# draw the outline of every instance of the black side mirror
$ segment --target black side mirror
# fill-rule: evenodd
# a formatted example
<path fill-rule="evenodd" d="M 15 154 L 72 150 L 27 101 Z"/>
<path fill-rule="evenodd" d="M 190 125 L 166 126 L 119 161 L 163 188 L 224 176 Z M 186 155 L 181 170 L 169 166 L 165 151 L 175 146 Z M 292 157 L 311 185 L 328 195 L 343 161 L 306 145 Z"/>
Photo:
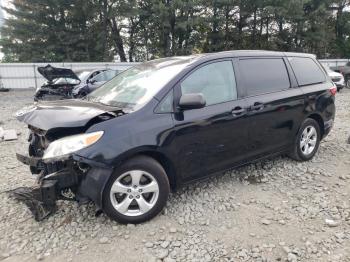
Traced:
<path fill-rule="evenodd" d="M 180 99 L 179 103 L 179 107 L 182 111 L 183 110 L 197 109 L 205 107 L 206 103 L 204 96 L 200 93 L 197 93 L 193 94 L 183 94 Z"/>

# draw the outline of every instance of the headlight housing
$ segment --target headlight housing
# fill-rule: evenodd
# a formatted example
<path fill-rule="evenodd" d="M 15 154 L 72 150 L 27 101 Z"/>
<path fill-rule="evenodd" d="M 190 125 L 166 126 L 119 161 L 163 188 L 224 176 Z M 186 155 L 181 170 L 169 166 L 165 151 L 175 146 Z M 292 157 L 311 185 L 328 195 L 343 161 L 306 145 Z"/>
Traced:
<path fill-rule="evenodd" d="M 71 154 L 72 153 L 87 147 L 97 142 L 102 136 L 104 132 L 102 131 L 97 131 L 97 132 L 75 135 L 66 137 L 56 140 L 50 144 L 44 153 L 43 159 L 47 159 L 52 158 L 59 157 Z"/>

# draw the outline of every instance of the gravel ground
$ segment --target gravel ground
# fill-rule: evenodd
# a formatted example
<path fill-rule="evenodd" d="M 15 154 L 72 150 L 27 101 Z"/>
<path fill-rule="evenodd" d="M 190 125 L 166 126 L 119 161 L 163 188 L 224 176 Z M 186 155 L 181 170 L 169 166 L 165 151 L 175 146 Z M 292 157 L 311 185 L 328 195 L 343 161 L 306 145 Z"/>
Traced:
<path fill-rule="evenodd" d="M 0 260 L 7 261 L 111 261 L 197 261 L 350 261 L 350 145 L 347 141 L 350 134 L 350 89 L 337 94 L 337 112 L 335 126 L 329 136 L 322 142 L 318 153 L 312 161 L 305 163 L 299 163 L 284 157 L 275 158 L 228 172 L 221 176 L 187 186 L 172 194 L 164 211 L 152 221 L 139 225 L 121 225 L 109 219 L 104 215 L 95 218 L 93 205 L 79 207 L 75 202 L 59 201 L 59 212 L 42 222 L 35 222 L 27 208 L 21 203 L 9 198 L 4 191 L 18 187 L 31 185 L 34 180 L 27 167 L 15 160 L 15 152 L 26 147 L 27 127 L 13 118 L 15 112 L 32 101 L 32 91 L 14 91 L 7 93 L 0 93 L 0 126 L 6 129 L 14 128 L 20 132 L 19 140 L 10 142 L 0 142 L 0 234 Z"/>

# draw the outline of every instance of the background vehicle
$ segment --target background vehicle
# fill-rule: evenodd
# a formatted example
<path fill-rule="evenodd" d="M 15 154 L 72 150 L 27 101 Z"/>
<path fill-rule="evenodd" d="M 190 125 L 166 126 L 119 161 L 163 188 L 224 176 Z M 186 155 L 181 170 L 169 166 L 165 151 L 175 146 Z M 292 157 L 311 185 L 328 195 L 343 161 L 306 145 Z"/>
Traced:
<path fill-rule="evenodd" d="M 45 77 L 48 81 L 44 85 L 37 89 L 34 98 L 35 101 L 42 100 L 57 100 L 75 98 L 79 98 L 84 96 L 97 88 L 107 81 L 114 77 L 119 71 L 108 69 L 92 69 L 81 70 L 73 72 L 71 69 L 61 68 L 57 68 L 47 65 L 47 66 L 38 68 L 39 73 Z"/>
<path fill-rule="evenodd" d="M 345 86 L 349 88 L 350 88 L 350 62 L 347 62 L 344 66 L 330 67 L 330 69 L 340 73 L 344 76 L 345 82 Z"/>
<path fill-rule="evenodd" d="M 79 78 L 81 79 L 81 83 L 74 87 L 72 93 L 75 98 L 83 97 L 95 90 L 106 82 L 110 80 L 114 77 L 119 73 L 119 71 L 110 69 L 96 69 L 92 71 L 90 70 L 85 70 L 77 71 L 76 73 L 80 76 Z"/>
<path fill-rule="evenodd" d="M 138 65 L 120 74 L 89 95 L 83 100 L 67 100 L 41 104 L 18 114 L 18 119 L 29 125 L 31 132 L 31 144 L 37 153 L 31 157 L 17 153 L 18 159 L 34 168 L 39 177 L 40 186 L 33 195 L 44 196 L 36 200 L 43 206 L 54 205 L 56 199 L 62 199 L 66 190 L 71 190 L 79 202 L 92 201 L 111 218 L 123 223 L 140 223 L 157 215 L 165 205 L 170 189 L 234 167 L 274 155 L 286 154 L 299 161 L 311 160 L 317 152 L 321 140 L 330 132 L 334 120 L 336 87 L 313 55 L 262 51 L 233 51 L 183 57 L 175 57 L 155 60 Z"/>
<path fill-rule="evenodd" d="M 328 65 L 324 65 L 323 63 L 323 66 L 327 73 L 335 84 L 336 84 L 337 88 L 337 91 L 339 91 L 345 87 L 345 81 L 344 76 L 340 73 L 334 71 L 329 68 Z"/>

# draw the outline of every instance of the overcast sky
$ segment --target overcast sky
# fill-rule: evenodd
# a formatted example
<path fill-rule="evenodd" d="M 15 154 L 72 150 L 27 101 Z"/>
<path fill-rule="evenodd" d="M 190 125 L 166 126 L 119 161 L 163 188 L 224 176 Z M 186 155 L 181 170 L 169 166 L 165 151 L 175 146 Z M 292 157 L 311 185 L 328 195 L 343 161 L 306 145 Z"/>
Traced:
<path fill-rule="evenodd" d="M 9 7 L 10 5 L 11 0 L 0 0 L 1 7 L 4 6 L 5 7 Z M 6 14 L 5 15 L 6 17 Z"/>
<path fill-rule="evenodd" d="M 8 7 L 10 4 L 11 0 L 0 0 L 0 3 L 1 7 L 3 6 Z M 6 18 L 6 13 L 4 12 L 2 11 L 4 10 L 0 10 L 1 11 L 0 16 L 0 26 L 2 26 L 3 22 L 4 15 Z M 1 51 L 0 54 L 0 60 L 3 56 L 3 54 Z"/>

